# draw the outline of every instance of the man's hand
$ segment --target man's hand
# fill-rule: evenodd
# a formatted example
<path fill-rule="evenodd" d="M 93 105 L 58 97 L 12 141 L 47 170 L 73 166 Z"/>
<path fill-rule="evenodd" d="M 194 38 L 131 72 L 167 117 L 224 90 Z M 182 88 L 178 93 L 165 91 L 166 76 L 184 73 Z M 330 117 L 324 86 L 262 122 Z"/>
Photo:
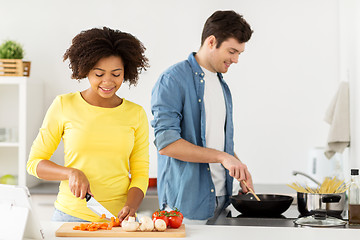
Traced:
<path fill-rule="evenodd" d="M 242 189 L 245 194 L 249 191 L 247 187 L 241 182 L 245 180 L 248 186 L 249 187 L 253 189 L 253 184 L 251 175 L 247 168 L 247 166 L 240 161 L 235 154 L 235 156 L 232 156 L 228 154 L 226 154 L 226 155 L 222 160 L 222 164 L 225 168 L 229 170 L 229 175 L 233 177 L 239 181 Z"/>
<path fill-rule="evenodd" d="M 248 179 L 246 177 L 246 172 L 248 172 L 247 167 L 247 166 L 240 161 L 234 157 L 228 154 L 227 153 L 227 157 L 222 160 L 222 162 L 221 162 L 224 167 L 229 170 L 229 174 L 233 177 L 239 181 Z"/>
<path fill-rule="evenodd" d="M 245 180 L 248 187 L 252 189 L 255 192 L 253 185 L 252 179 L 250 174 L 250 178 L 247 180 Z M 243 182 L 243 181 L 238 182 L 240 183 L 240 187 L 242 188 L 243 193 L 247 193 L 249 190 L 245 185 Z"/>
<path fill-rule="evenodd" d="M 224 152 L 209 148 L 197 146 L 183 139 L 180 139 L 159 150 L 160 154 L 184 161 L 190 162 L 203 163 L 221 163 L 225 168 L 229 170 L 229 175 L 233 177 L 239 181 L 245 180 L 250 188 L 254 188 L 253 187 L 252 179 L 246 165 L 241 162 L 237 156 L 233 156 L 225 152 Z M 242 188 L 245 194 L 248 192 L 248 189 L 242 184 Z"/>

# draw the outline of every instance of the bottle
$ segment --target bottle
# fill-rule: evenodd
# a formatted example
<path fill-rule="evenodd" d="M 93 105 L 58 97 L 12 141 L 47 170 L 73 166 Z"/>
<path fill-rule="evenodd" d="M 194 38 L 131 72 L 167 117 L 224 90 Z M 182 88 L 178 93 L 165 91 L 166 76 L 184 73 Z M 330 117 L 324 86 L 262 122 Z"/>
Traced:
<path fill-rule="evenodd" d="M 349 220 L 349 224 L 360 224 L 360 182 L 359 169 L 351 169 L 351 180 L 349 190 L 349 208 L 348 212 Z"/>

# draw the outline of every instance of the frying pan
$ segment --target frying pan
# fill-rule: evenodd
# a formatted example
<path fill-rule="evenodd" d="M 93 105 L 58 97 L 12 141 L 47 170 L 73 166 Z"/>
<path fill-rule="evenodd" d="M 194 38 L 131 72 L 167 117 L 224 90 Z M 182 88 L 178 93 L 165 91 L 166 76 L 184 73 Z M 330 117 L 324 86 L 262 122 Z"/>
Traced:
<path fill-rule="evenodd" d="M 242 213 L 243 215 L 248 216 L 279 216 L 289 208 L 293 200 L 293 197 L 285 195 L 265 194 L 257 194 L 261 201 L 257 201 L 252 194 L 244 194 L 240 195 L 236 195 L 230 196 L 230 200 L 235 209 Z"/>

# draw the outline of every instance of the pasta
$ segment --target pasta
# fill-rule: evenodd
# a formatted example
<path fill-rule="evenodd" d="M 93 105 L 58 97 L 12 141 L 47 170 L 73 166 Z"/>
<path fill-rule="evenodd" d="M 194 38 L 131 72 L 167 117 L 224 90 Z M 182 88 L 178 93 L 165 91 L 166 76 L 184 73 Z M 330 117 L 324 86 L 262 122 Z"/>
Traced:
<path fill-rule="evenodd" d="M 344 183 L 344 180 L 341 181 L 335 177 L 333 178 L 326 177 L 320 186 L 315 189 L 308 186 L 303 187 L 303 186 L 296 182 L 297 183 L 293 183 L 290 185 L 288 184 L 286 185 L 292 188 L 298 192 L 305 193 L 321 194 L 342 193 L 346 191 L 348 189 L 349 185 Z"/>

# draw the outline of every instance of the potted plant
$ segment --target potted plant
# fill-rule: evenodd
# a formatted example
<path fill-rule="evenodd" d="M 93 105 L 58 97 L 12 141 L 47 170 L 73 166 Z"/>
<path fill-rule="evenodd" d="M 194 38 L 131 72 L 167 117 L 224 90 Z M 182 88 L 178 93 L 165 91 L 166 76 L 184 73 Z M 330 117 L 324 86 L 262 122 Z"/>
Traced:
<path fill-rule="evenodd" d="M 26 62 L 22 60 L 24 56 L 24 51 L 22 45 L 21 45 L 15 41 L 10 40 L 6 40 L 3 44 L 0 45 L 0 76 L 29 76 L 30 68 L 30 62 Z"/>
<path fill-rule="evenodd" d="M 21 45 L 15 41 L 9 40 L 7 41 L 6 41 L 1 45 L 0 46 L 0 59 L 23 59 L 24 53 L 24 51 Z"/>

